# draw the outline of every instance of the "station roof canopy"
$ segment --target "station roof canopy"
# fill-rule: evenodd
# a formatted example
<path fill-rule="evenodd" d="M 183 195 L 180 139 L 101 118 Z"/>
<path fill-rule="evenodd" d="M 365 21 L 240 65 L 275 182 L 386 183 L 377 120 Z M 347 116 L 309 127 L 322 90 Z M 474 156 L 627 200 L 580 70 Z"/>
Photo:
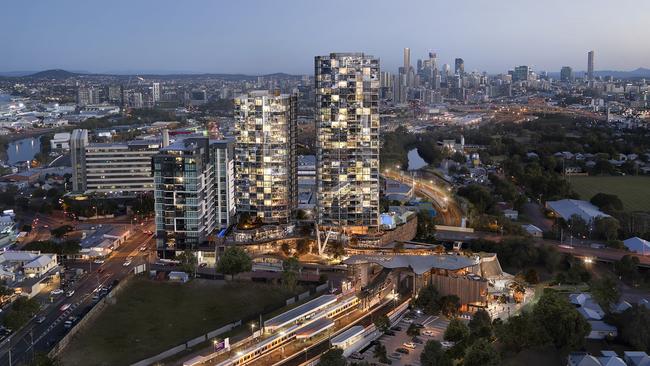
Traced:
<path fill-rule="evenodd" d="M 350 265 L 369 263 L 377 264 L 389 269 L 404 268 L 411 268 L 417 274 L 422 274 L 433 269 L 458 270 L 474 266 L 479 264 L 479 257 L 469 257 L 458 255 L 438 254 L 440 255 L 354 255 L 343 261 L 343 263 Z"/>
<path fill-rule="evenodd" d="M 279 315 L 264 322 L 264 326 L 271 328 L 279 328 L 306 316 L 319 310 L 336 302 L 338 297 L 335 295 L 323 295 L 317 298 Z"/>
<path fill-rule="evenodd" d="M 353 326 L 342 333 L 332 338 L 331 341 L 332 346 L 336 346 L 341 344 L 345 344 L 349 340 L 360 335 L 364 332 L 364 326 Z"/>
<path fill-rule="evenodd" d="M 326 330 L 334 326 L 334 322 L 330 319 L 326 318 L 321 318 L 314 321 L 302 327 L 296 331 L 296 339 L 305 339 L 310 338 L 321 333 Z"/>

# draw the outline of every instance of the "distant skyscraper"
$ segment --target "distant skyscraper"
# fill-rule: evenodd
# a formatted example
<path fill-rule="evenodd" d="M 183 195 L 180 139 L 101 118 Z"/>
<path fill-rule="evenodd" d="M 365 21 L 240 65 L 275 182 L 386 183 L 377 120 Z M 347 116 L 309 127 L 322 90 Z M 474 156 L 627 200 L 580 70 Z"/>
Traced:
<path fill-rule="evenodd" d="M 261 219 L 264 223 L 288 224 L 297 203 L 297 162 L 296 158 L 297 96 L 285 94 L 275 95 L 267 91 L 253 91 L 235 98 L 235 126 L 236 132 L 235 165 L 236 200 L 237 212 Z"/>
<path fill-rule="evenodd" d="M 404 48 L 403 51 L 403 65 L 405 72 L 407 72 L 411 66 L 410 57 L 410 48 Z"/>
<path fill-rule="evenodd" d="M 152 100 L 154 104 L 160 101 L 160 83 L 154 82 L 152 85 Z"/>
<path fill-rule="evenodd" d="M 92 104 L 97 104 L 99 95 L 96 90 L 91 87 L 79 87 L 77 94 L 77 105 L 84 106 Z"/>
<path fill-rule="evenodd" d="M 594 52 L 593 50 L 588 52 L 588 60 L 587 75 L 587 79 L 591 81 L 592 80 L 594 80 Z"/>
<path fill-rule="evenodd" d="M 560 75 L 560 80 L 564 82 L 569 82 L 573 81 L 574 75 L 573 77 L 573 72 L 572 68 L 568 66 L 565 66 L 561 68 Z"/>
<path fill-rule="evenodd" d="M 456 72 L 454 73 L 462 76 L 465 72 L 464 67 L 464 60 L 461 58 L 456 58 L 455 61 L 455 68 L 454 71 Z"/>
<path fill-rule="evenodd" d="M 379 226 L 379 133 L 380 124 L 379 115 L 379 92 L 380 74 L 379 59 L 362 53 L 331 53 L 333 54 L 315 57 L 317 154 L 317 193 L 318 223 L 324 226 L 338 228 L 355 233 L 364 233 Z"/>
<path fill-rule="evenodd" d="M 523 66 L 519 66 L 515 67 L 513 74 L 513 81 L 524 81 L 528 80 L 529 74 L 530 76 L 531 71 L 530 67 L 526 65 L 521 65 Z"/>

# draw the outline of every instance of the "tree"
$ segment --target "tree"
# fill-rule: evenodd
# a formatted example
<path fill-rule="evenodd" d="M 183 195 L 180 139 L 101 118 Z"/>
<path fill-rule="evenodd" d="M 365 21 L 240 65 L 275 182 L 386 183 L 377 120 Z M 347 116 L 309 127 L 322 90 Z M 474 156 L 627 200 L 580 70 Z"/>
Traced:
<path fill-rule="evenodd" d="M 468 325 L 471 336 L 472 335 L 479 338 L 488 338 L 492 336 L 492 321 L 490 316 L 488 312 L 483 309 L 480 309 L 474 313 L 474 314 Z"/>
<path fill-rule="evenodd" d="M 301 239 L 296 242 L 296 251 L 299 255 L 303 255 L 308 253 L 310 248 L 310 243 L 308 239 Z"/>
<path fill-rule="evenodd" d="M 590 199 L 590 203 L 591 203 L 599 208 L 603 211 L 610 214 L 616 211 L 622 211 L 624 206 L 620 199 L 617 195 L 602 193 L 598 193 Z"/>
<path fill-rule="evenodd" d="M 30 299 L 20 296 L 13 302 L 9 311 L 5 315 L 3 322 L 6 327 L 15 331 L 22 327 L 25 324 L 38 312 L 40 305 L 38 301 L 34 298 Z"/>
<path fill-rule="evenodd" d="M 616 281 L 610 276 L 606 276 L 601 279 L 591 281 L 591 293 L 593 297 L 598 303 L 605 311 L 609 311 L 612 305 L 618 303 L 620 297 L 620 293 L 617 287 Z"/>
<path fill-rule="evenodd" d="M 625 311 L 616 321 L 617 325 L 619 326 L 621 339 L 632 346 L 636 350 L 650 352 L 650 310 L 643 306 L 633 305 L 633 307 Z"/>
<path fill-rule="evenodd" d="M 318 364 L 318 365 L 323 366 L 345 366 L 348 364 L 344 356 L 343 358 L 343 349 L 336 347 L 330 349 L 322 355 Z"/>
<path fill-rule="evenodd" d="M 539 278 L 538 274 L 536 270 L 532 268 L 531 268 L 526 271 L 524 275 L 524 279 L 527 283 L 532 284 L 536 284 L 539 282 Z"/>
<path fill-rule="evenodd" d="M 624 280 L 630 282 L 635 282 L 639 277 L 638 267 L 639 263 L 639 259 L 635 256 L 625 255 L 618 261 L 614 263 L 614 269 L 616 274 L 620 276 Z"/>
<path fill-rule="evenodd" d="M 431 340 L 426 343 L 422 352 L 420 356 L 420 364 L 423 366 L 451 366 L 452 362 L 450 358 L 446 355 L 439 341 Z"/>
<path fill-rule="evenodd" d="M 620 228 L 620 225 L 618 221 L 612 217 L 598 217 L 594 223 L 594 232 L 599 239 L 610 241 L 618 239 L 618 232 Z"/>
<path fill-rule="evenodd" d="M 440 309 L 443 314 L 448 317 L 454 316 L 458 314 L 460 307 L 460 300 L 458 296 L 452 294 L 450 295 L 444 296 L 440 298 Z"/>
<path fill-rule="evenodd" d="M 380 332 L 385 332 L 389 330 L 390 326 L 390 320 L 387 315 L 383 315 L 378 317 L 374 320 L 374 324 L 378 330 L 382 331 Z"/>
<path fill-rule="evenodd" d="M 551 290 L 545 290 L 533 310 L 534 319 L 537 324 L 542 325 L 551 341 L 551 342 L 557 349 L 568 350 L 579 349 L 584 345 L 585 339 L 590 330 L 590 325 L 578 312 L 574 306 L 570 304 L 566 298 Z"/>
<path fill-rule="evenodd" d="M 483 339 L 479 339 L 468 348 L 466 356 L 465 355 L 463 366 L 496 366 L 500 365 L 500 358 L 498 352 L 494 348 L 487 340 Z"/>
<path fill-rule="evenodd" d="M 584 219 L 580 216 L 574 213 L 569 219 L 567 223 L 570 233 L 575 236 L 585 235 L 588 231 L 588 225 Z"/>
<path fill-rule="evenodd" d="M 224 253 L 219 261 L 217 269 L 221 273 L 234 277 L 238 273 L 250 271 L 252 268 L 252 262 L 250 256 L 240 247 L 233 246 L 228 248 Z"/>
<path fill-rule="evenodd" d="M 505 349 L 518 353 L 521 350 L 548 344 L 550 340 L 543 327 L 538 324 L 530 312 L 524 312 L 519 315 L 511 317 L 504 323 L 498 323 L 495 327 L 495 336 L 499 339 L 499 343 L 503 345 Z"/>
<path fill-rule="evenodd" d="M 47 354 L 45 353 L 36 353 L 35 357 L 29 365 L 30 366 L 57 366 L 61 365 L 59 361 L 53 358 L 49 358 Z"/>
<path fill-rule="evenodd" d="M 420 334 L 420 327 L 413 323 L 411 323 L 408 328 L 406 334 L 407 332 L 407 335 L 412 337 L 421 335 Z"/>
<path fill-rule="evenodd" d="M 384 363 L 389 363 L 389 361 L 387 357 L 387 351 L 385 346 L 381 343 L 377 343 L 374 348 L 373 355 L 379 362 Z"/>
<path fill-rule="evenodd" d="M 301 269 L 300 263 L 296 257 L 290 257 L 283 262 L 283 272 L 282 276 L 284 285 L 289 291 L 294 292 L 297 286 L 299 273 Z"/>
<path fill-rule="evenodd" d="M 415 240 L 422 242 L 435 243 L 435 219 L 433 215 L 427 211 L 423 210 L 417 211 L 417 220 L 416 233 Z"/>
<path fill-rule="evenodd" d="M 448 325 L 446 330 L 444 334 L 444 340 L 454 342 L 456 343 L 466 340 L 470 333 L 470 331 L 466 324 L 458 318 L 452 318 Z"/>
<path fill-rule="evenodd" d="M 197 257 L 190 249 L 186 249 L 183 253 L 179 254 L 176 259 L 180 262 L 180 266 L 182 271 L 192 274 L 195 272 L 197 263 Z"/>
<path fill-rule="evenodd" d="M 414 306 L 418 307 L 428 315 L 436 315 L 440 312 L 439 295 L 438 291 L 435 287 L 431 285 L 427 285 L 421 289 L 419 293 L 417 298 L 413 302 Z"/>
<path fill-rule="evenodd" d="M 285 256 L 289 256 L 291 252 L 291 249 L 289 243 L 286 242 L 286 241 L 281 244 L 280 248 L 282 252 Z"/>

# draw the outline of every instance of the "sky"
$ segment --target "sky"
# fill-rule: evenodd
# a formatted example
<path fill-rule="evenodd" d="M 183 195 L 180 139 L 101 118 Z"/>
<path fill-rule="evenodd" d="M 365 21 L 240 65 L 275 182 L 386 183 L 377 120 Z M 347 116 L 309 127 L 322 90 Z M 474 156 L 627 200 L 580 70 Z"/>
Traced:
<path fill-rule="evenodd" d="M 650 29 L 647 25 L 650 4 L 647 0 L 277 0 L 3 0 L 0 6 L 0 71 L 37 71 L 54 68 L 92 72 L 204 72 L 262 74 L 280 72 L 295 74 L 313 74 L 313 56 L 337 52 L 364 52 L 380 58 L 382 70 L 394 72 L 402 62 L 402 48 L 410 47 L 412 63 L 433 51 L 438 54 L 439 64 L 452 64 L 455 57 L 463 57 L 466 71 L 505 72 L 517 65 L 532 65 L 534 70 L 556 72 L 566 64 L 577 70 L 586 70 L 587 51 L 594 49 L 596 70 L 628 70 L 650 66 Z"/>

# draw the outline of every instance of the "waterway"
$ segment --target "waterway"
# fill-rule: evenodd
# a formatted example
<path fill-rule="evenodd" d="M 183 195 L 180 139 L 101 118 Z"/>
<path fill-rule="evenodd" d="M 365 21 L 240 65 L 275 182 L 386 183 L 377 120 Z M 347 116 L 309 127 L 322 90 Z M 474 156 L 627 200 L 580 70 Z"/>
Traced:
<path fill-rule="evenodd" d="M 7 149 L 6 154 L 8 164 L 13 164 L 17 162 L 22 161 L 32 160 L 35 156 L 40 150 L 41 145 L 39 137 L 33 137 L 16 140 L 11 142 L 7 145 Z"/>
<path fill-rule="evenodd" d="M 418 170 L 428 165 L 422 158 L 419 154 L 417 150 L 417 149 L 414 148 L 408 152 L 408 169 L 409 171 L 414 170 Z"/>

